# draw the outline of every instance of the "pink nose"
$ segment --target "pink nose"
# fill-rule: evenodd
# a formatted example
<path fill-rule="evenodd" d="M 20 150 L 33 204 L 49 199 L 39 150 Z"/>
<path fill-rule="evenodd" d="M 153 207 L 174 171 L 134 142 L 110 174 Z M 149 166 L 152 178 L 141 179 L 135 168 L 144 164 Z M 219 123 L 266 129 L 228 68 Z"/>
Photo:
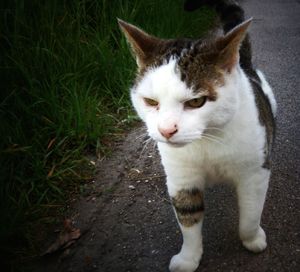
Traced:
<path fill-rule="evenodd" d="M 158 127 L 158 129 L 162 136 L 163 136 L 167 139 L 171 138 L 176 132 L 177 134 L 178 128 L 177 130 L 177 125 L 175 125 L 172 127 L 164 128 Z"/>

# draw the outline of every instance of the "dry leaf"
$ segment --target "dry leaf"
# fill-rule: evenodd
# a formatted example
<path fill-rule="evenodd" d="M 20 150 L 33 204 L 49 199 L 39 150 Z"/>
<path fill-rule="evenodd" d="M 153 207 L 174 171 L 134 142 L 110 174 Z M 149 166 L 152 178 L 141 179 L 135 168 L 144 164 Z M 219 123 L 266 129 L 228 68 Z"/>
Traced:
<path fill-rule="evenodd" d="M 64 219 L 64 228 L 60 233 L 57 239 L 42 255 L 42 256 L 53 253 L 61 249 L 65 249 L 75 243 L 75 242 L 81 235 L 80 229 L 73 228 L 70 219 L 66 219 L 65 221 Z"/>

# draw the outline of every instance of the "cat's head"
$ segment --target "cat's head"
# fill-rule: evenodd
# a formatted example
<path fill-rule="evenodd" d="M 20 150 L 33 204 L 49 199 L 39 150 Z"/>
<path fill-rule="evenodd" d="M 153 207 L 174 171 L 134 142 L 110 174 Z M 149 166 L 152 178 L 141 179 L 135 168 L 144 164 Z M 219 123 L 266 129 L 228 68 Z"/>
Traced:
<path fill-rule="evenodd" d="M 239 64 L 239 47 L 245 36 L 250 20 L 241 24 L 224 36 L 207 40 L 200 40 L 178 39 L 170 40 L 160 39 L 150 35 L 135 26 L 119 20 L 119 24 L 130 45 L 138 66 L 138 71 L 135 83 L 131 90 L 131 96 L 133 104 L 140 118 L 146 123 L 149 135 L 156 141 L 165 142 L 176 145 L 183 145 L 200 139 L 208 129 L 217 131 L 233 119 L 238 106 L 237 91 L 237 79 L 240 73 Z"/>

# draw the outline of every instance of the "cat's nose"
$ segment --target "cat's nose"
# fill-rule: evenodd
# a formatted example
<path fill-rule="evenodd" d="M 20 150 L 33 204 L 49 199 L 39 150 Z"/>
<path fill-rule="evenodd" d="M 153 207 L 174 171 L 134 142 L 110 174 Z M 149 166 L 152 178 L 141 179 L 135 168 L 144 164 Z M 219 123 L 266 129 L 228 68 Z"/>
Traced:
<path fill-rule="evenodd" d="M 166 128 L 158 127 L 158 129 L 162 136 L 166 138 L 167 139 L 171 138 L 176 132 L 177 134 L 178 128 L 177 130 L 177 125 L 173 125 L 175 126 L 168 127 Z"/>

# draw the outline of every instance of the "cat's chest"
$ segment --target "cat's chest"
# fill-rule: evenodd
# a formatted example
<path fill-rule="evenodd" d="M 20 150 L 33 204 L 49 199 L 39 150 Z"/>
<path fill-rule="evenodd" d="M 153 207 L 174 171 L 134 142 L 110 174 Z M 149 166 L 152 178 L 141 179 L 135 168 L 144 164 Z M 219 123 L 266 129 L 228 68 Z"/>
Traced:
<path fill-rule="evenodd" d="M 205 177 L 206 182 L 214 182 L 231 180 L 235 176 L 237 171 L 241 168 L 240 165 L 240 159 L 242 155 L 240 152 L 233 147 L 225 146 L 222 143 L 210 145 L 206 143 L 206 144 L 192 147 L 195 151 L 190 158 L 190 162 L 193 167 L 199 169 L 200 174 Z M 191 154 L 191 151 L 186 154 Z"/>
<path fill-rule="evenodd" d="M 195 143 L 182 148 L 170 148 L 165 145 L 159 145 L 159 148 L 163 164 L 167 175 L 179 179 L 194 175 L 203 177 L 206 182 L 230 181 L 239 177 L 244 171 L 248 171 L 250 165 L 258 165 L 263 158 L 257 157 L 259 146 L 254 144 L 245 143 L 237 141 L 220 142 L 218 143 L 206 141 L 201 142 Z"/>

